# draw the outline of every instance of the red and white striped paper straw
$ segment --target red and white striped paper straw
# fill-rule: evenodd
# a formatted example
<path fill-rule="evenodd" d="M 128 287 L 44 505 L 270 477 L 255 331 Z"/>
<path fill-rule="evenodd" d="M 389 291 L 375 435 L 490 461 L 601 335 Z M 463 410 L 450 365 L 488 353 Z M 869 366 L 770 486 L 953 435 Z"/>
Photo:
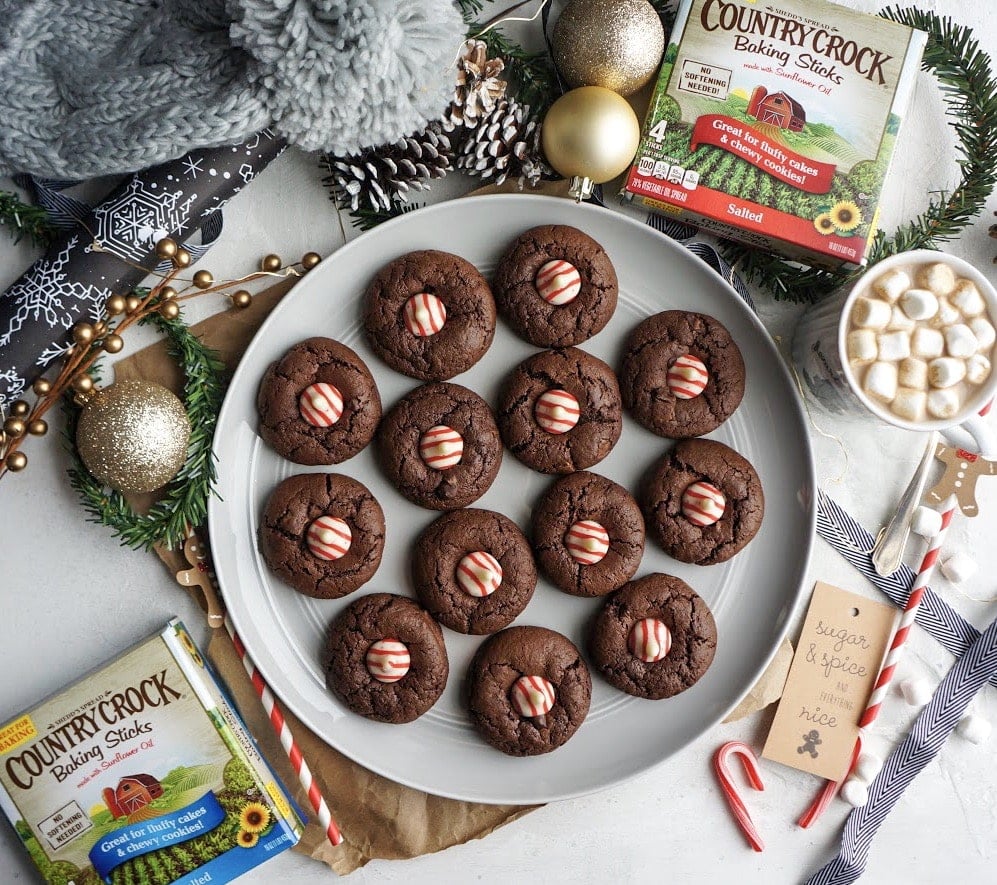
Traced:
<path fill-rule="evenodd" d="M 861 746 L 861 731 L 873 723 L 878 716 L 890 686 L 909 634 L 915 622 L 918 610 L 937 563 L 940 551 L 956 508 L 956 499 L 952 495 L 941 505 L 942 521 L 940 530 L 931 538 L 912 586 L 909 596 L 874 688 L 859 724 L 860 731 L 848 770 L 843 781 L 850 773 L 857 761 Z M 841 783 L 828 780 L 825 784 L 815 801 L 799 820 L 798 825 L 803 828 L 808 828 L 820 817 L 836 794 Z"/>
<path fill-rule="evenodd" d="M 734 784 L 730 773 L 729 762 L 731 756 L 740 756 L 750 785 L 755 789 L 760 791 L 764 790 L 754 753 L 750 747 L 742 742 L 732 741 L 721 746 L 715 753 L 713 763 L 715 772 L 728 803 L 740 828 L 755 851 L 761 852 L 764 847 L 760 834 L 750 817 L 749 813 Z"/>
<path fill-rule="evenodd" d="M 331 844 L 335 846 L 342 842 L 342 836 L 304 758 L 295 740 L 273 693 L 256 668 L 241 639 L 235 629 L 230 619 L 226 614 L 225 625 L 228 633 L 278 738 L 296 774 L 302 787 L 306 792 L 310 803 Z"/>

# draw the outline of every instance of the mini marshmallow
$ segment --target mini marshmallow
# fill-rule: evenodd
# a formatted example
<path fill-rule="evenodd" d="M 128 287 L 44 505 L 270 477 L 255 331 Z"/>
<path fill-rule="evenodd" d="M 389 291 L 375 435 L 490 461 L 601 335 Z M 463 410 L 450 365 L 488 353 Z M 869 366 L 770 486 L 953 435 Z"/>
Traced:
<path fill-rule="evenodd" d="M 863 389 L 871 398 L 888 403 L 894 399 L 897 391 L 897 368 L 895 364 L 881 361 L 872 364 L 867 371 L 863 383 Z"/>
<path fill-rule="evenodd" d="M 988 320 L 982 317 L 975 317 L 969 321 L 968 325 L 976 337 L 980 351 L 988 351 L 994 344 L 997 337 L 994 327 Z"/>
<path fill-rule="evenodd" d="M 930 683 L 925 679 L 905 679 L 900 684 L 900 692 L 908 705 L 920 708 L 925 706 L 931 699 L 933 692 Z"/>
<path fill-rule="evenodd" d="M 953 357 L 966 358 L 977 352 L 979 345 L 976 337 L 969 326 L 961 323 L 944 328 L 943 333 L 948 354 Z"/>
<path fill-rule="evenodd" d="M 862 365 L 875 361 L 878 354 L 878 349 L 875 332 L 870 329 L 859 329 L 848 332 L 846 339 L 846 352 L 851 363 Z"/>
<path fill-rule="evenodd" d="M 936 536 L 941 529 L 942 525 L 942 518 L 940 513 L 935 509 L 924 506 L 920 506 L 915 509 L 911 522 L 911 530 L 922 537 L 929 538 Z"/>
<path fill-rule="evenodd" d="M 989 736 L 992 729 L 991 723 L 979 714 L 967 713 L 957 724 L 955 730 L 959 736 L 974 744 L 983 744 Z"/>
<path fill-rule="evenodd" d="M 978 572 L 978 564 L 970 555 L 962 551 L 958 551 L 942 562 L 940 567 L 944 576 L 953 584 L 960 584 L 972 578 Z"/>
<path fill-rule="evenodd" d="M 982 296 L 974 283 L 970 280 L 960 279 L 950 297 L 952 304 L 956 307 L 966 316 L 971 317 L 980 315 L 985 311 L 986 306 Z"/>
<path fill-rule="evenodd" d="M 893 306 L 890 321 L 887 326 L 887 330 L 892 331 L 912 331 L 916 325 L 915 321 L 909 318 L 900 306 Z"/>
<path fill-rule="evenodd" d="M 939 301 L 939 306 L 938 311 L 928 324 L 935 328 L 941 328 L 958 323 L 963 317 L 959 310 L 952 306 L 948 299 L 942 297 Z"/>
<path fill-rule="evenodd" d="M 839 794 L 843 801 L 856 808 L 863 807 L 867 802 L 869 797 L 867 785 L 858 779 L 853 777 L 848 779 L 841 787 Z"/>
<path fill-rule="evenodd" d="M 872 782 L 883 767 L 884 762 L 882 758 L 872 753 L 862 752 L 859 757 L 854 770 L 854 777 L 868 784 Z"/>
<path fill-rule="evenodd" d="M 969 382 L 975 385 L 981 384 L 990 376 L 991 370 L 991 363 L 989 359 L 981 354 L 975 354 L 966 361 L 966 377 Z"/>
<path fill-rule="evenodd" d="M 878 277 L 872 285 L 873 290 L 882 298 L 891 303 L 895 303 L 904 292 L 911 287 L 912 282 L 908 274 L 901 270 L 892 270 Z"/>
<path fill-rule="evenodd" d="M 900 298 L 899 303 L 906 314 L 913 320 L 920 321 L 929 319 L 937 314 L 939 307 L 939 300 L 933 292 L 926 289 L 908 289 Z"/>
<path fill-rule="evenodd" d="M 941 296 L 949 294 L 955 286 L 956 280 L 954 272 L 948 265 L 939 262 L 927 265 L 921 268 L 917 275 L 917 280 L 920 285 L 930 290 L 937 295 Z"/>
<path fill-rule="evenodd" d="M 895 397 L 890 405 L 892 411 L 901 418 L 913 422 L 922 421 L 925 416 L 927 395 L 924 390 L 907 387 L 899 387 Z"/>
<path fill-rule="evenodd" d="M 879 360 L 890 361 L 896 361 L 904 359 L 910 355 L 911 337 L 907 332 L 901 331 L 878 334 L 877 339 Z"/>
<path fill-rule="evenodd" d="M 933 417 L 939 419 L 946 419 L 953 418 L 958 412 L 961 406 L 961 400 L 959 394 L 951 388 L 931 390 L 927 397 L 927 411 Z"/>
<path fill-rule="evenodd" d="M 966 374 L 966 364 L 963 360 L 950 357 L 942 357 L 932 360 L 928 365 L 928 379 L 932 387 L 939 388 L 950 388 L 962 381 Z"/>
<path fill-rule="evenodd" d="M 892 313 L 891 306 L 885 301 L 874 298 L 858 297 L 852 309 L 851 320 L 854 325 L 863 328 L 884 329 L 890 321 Z"/>
<path fill-rule="evenodd" d="M 901 361 L 898 368 L 898 384 L 902 387 L 924 390 L 928 385 L 928 364 L 923 360 L 913 357 L 908 357 Z"/>
<path fill-rule="evenodd" d="M 944 338 L 941 332 L 935 329 L 921 327 L 914 330 L 911 339 L 911 350 L 914 355 L 925 360 L 941 356 L 944 351 Z"/>

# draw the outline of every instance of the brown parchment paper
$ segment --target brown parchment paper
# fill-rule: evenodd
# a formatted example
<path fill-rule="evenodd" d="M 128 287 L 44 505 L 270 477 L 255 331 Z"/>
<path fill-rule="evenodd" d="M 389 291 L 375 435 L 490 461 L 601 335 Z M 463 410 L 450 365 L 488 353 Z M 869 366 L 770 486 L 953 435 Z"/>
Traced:
<path fill-rule="evenodd" d="M 446 799 L 401 786 L 369 771 L 332 749 L 302 724 L 284 707 L 285 716 L 345 838 L 341 846 L 332 847 L 318 823 L 311 822 L 295 849 L 325 863 L 339 875 L 349 874 L 373 859 L 404 859 L 434 852 L 484 836 L 531 811 L 535 806 L 488 805 Z M 310 811 L 307 799 L 274 733 L 226 631 L 214 630 L 208 649 L 209 657 L 231 692 L 240 711 L 265 756 L 303 810 Z M 255 295 L 247 310 L 222 312 L 192 327 L 199 338 L 218 352 L 231 372 L 261 323 L 294 283 L 289 279 Z M 115 379 L 151 379 L 181 394 L 184 377 L 168 354 L 165 342 L 159 342 L 114 364 Z M 765 674 L 727 721 L 746 716 L 779 698 L 793 650 L 786 641 Z M 172 551 L 160 548 L 156 552 L 173 575 L 189 566 L 180 550 Z M 190 588 L 204 609 L 205 605 L 200 589 Z M 132 503 L 141 508 L 141 498 Z"/>

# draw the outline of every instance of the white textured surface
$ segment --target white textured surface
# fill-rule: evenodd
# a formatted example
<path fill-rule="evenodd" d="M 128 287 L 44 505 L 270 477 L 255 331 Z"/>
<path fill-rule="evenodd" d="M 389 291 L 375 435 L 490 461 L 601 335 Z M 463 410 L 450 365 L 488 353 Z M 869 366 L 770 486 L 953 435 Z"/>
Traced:
<path fill-rule="evenodd" d="M 591 882 L 637 881 L 666 868 L 675 882 L 789 883 L 801 881 L 832 855 L 848 806 L 837 800 L 812 832 L 799 830 L 794 823 L 819 786 L 813 778 L 768 762 L 761 764 L 766 790 L 746 799 L 767 845 L 763 855 L 751 852 L 733 823 L 709 765 L 713 749 L 733 738 L 759 746 L 771 715 L 760 714 L 742 722 L 718 727 L 667 763 L 627 785 L 589 797 L 548 806 L 482 840 L 407 862 L 375 862 L 350 877 L 356 883 L 518 882 L 532 880 Z M 0 687 L 0 719 L 11 715 L 180 614 L 192 628 L 199 624 L 198 611 L 155 559 L 121 548 L 105 529 L 86 523 L 64 476 L 65 458 L 55 437 L 29 444 L 30 469 L 0 482 L 0 581 L 5 605 L 0 627 L 4 666 Z M 930 883 L 949 880 L 955 871 L 966 882 L 992 881 L 997 851 L 997 778 L 988 748 L 953 739 L 910 788 L 877 837 L 865 881 L 877 883 Z M 261 255 L 272 250 L 292 258 L 311 248 L 326 254 L 342 242 L 338 224 L 318 184 L 321 174 L 311 157 L 289 153 L 231 205 L 223 238 L 205 263 L 217 276 L 242 274 Z M 815 411 L 815 423 L 841 441 L 813 433 L 820 483 L 871 530 L 886 520 L 921 455 L 922 441 L 908 432 L 840 422 Z M 932 78 L 922 74 L 903 133 L 905 148 L 898 158 L 883 221 L 887 230 L 925 204 L 926 192 L 949 189 L 958 181 L 949 128 L 942 122 L 943 100 Z M 981 480 L 978 495 L 982 516 L 956 522 L 949 533 L 949 549 L 973 550 L 982 570 L 958 591 L 937 580 L 938 589 L 950 603 L 981 627 L 997 614 L 997 606 L 969 599 L 996 597 L 997 548 L 990 542 L 997 519 L 997 480 Z M 309 859 L 288 852 L 239 881 L 263 885 L 281 880 L 301 885 L 330 881 L 332 873 Z M 955 0 L 922 0 L 919 4 L 973 27 L 982 46 L 997 50 L 997 28 L 990 3 Z M 907 644 L 905 673 L 938 682 L 953 660 L 933 639 L 917 629 Z M 991 200 L 988 211 L 949 248 L 995 279 L 991 259 L 997 249 L 986 233 L 997 200 Z M 877 592 L 821 541 L 817 543 L 810 576 L 874 596 Z M 886 755 L 914 719 L 915 712 L 893 694 L 874 731 L 877 754 Z M 0 883 L 36 881 L 11 828 L 0 826 Z M 765 324 L 786 344 L 798 311 L 763 298 L 758 300 Z M 13 247 L 0 237 L 0 286 L 15 278 L 33 256 L 28 246 Z M 976 704 L 981 716 L 997 720 L 997 691 L 985 687 Z M 219 307 L 209 296 L 190 313 L 197 320 Z M 461 190 L 456 178 L 433 194 L 450 197 Z M 924 542 L 914 537 L 907 560 L 914 565 Z M 847 4 L 873 11 L 878 3 L 852 0 Z M 150 340 L 131 335 L 129 349 Z"/>

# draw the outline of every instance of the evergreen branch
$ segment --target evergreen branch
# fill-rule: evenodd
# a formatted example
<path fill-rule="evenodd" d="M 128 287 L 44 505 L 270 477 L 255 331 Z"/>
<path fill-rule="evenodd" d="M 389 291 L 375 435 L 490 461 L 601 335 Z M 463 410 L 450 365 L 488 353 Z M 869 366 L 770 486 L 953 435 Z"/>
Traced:
<path fill-rule="evenodd" d="M 373 208 L 362 206 L 355 210 L 350 210 L 348 206 L 339 208 L 348 210 L 352 225 L 366 232 L 389 220 L 422 207 L 422 204 L 418 204 L 403 202 L 393 199 L 389 209 Z"/>
<path fill-rule="evenodd" d="M 50 222 L 46 211 L 41 207 L 25 203 L 14 193 L 0 190 L 0 222 L 10 230 L 15 243 L 26 237 L 37 247 L 46 247 L 55 236 L 56 230 Z"/>
<path fill-rule="evenodd" d="M 549 106 L 560 93 L 553 63 L 546 52 L 529 53 L 522 46 L 506 37 L 498 28 L 493 28 L 477 38 L 486 44 L 490 55 L 501 57 L 505 62 L 512 93 L 519 102 L 530 107 L 530 118 L 541 119 Z"/>
<path fill-rule="evenodd" d="M 483 9 L 483 4 L 482 0 L 456 0 L 463 18 L 466 24 L 471 25 L 475 22 L 477 16 Z"/>

